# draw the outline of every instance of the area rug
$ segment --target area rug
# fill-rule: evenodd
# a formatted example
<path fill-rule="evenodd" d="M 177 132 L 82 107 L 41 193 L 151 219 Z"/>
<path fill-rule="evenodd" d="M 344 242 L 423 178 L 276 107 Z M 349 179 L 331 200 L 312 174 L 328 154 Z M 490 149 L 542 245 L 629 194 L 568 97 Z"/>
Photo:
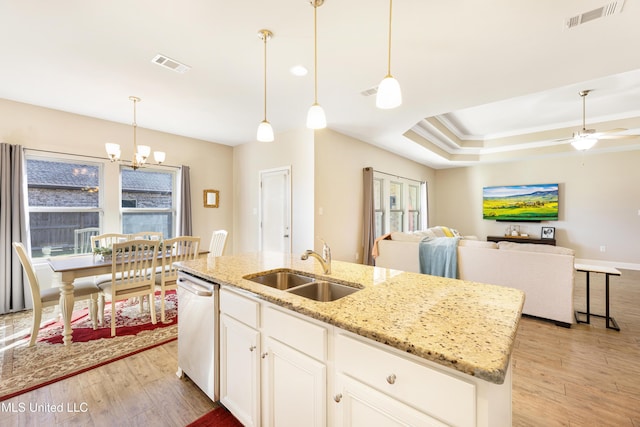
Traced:
<path fill-rule="evenodd" d="M 86 306 L 79 305 L 72 318 L 74 342 L 69 347 L 51 342 L 61 342 L 62 325 L 57 320 L 52 307 L 47 308 L 42 317 L 52 319 L 40 330 L 38 342 L 32 347 L 27 347 L 31 320 L 31 311 L 0 316 L 0 401 L 4 400 L 35 389 L 168 342 L 177 338 L 177 300 L 174 294 L 167 302 L 167 325 L 160 322 L 160 306 L 159 297 L 155 300 L 158 323 L 151 328 L 150 312 L 139 313 L 138 305 L 127 301 L 117 302 L 118 326 L 116 337 L 110 338 L 110 323 L 111 312 L 109 303 L 105 307 L 105 326 L 94 331 L 87 317 Z"/>
<path fill-rule="evenodd" d="M 243 426 L 224 406 L 219 406 L 188 425 L 187 427 L 241 427 Z"/>
<path fill-rule="evenodd" d="M 139 304 L 133 300 L 117 301 L 116 320 L 116 336 L 135 335 L 145 330 L 152 330 L 162 327 L 166 327 L 177 323 L 177 298 L 176 291 L 167 291 L 165 302 L 166 323 L 162 324 L 160 320 L 160 311 L 158 299 L 156 297 L 156 305 L 157 323 L 153 324 L 148 310 L 140 313 Z M 95 330 L 89 317 L 89 307 L 74 311 L 71 321 L 73 342 L 85 342 L 102 338 L 111 338 L 111 304 L 105 302 L 104 325 Z M 50 344 L 62 344 L 64 326 L 61 320 L 54 320 L 41 327 L 38 336 L 38 342 L 46 342 Z"/>

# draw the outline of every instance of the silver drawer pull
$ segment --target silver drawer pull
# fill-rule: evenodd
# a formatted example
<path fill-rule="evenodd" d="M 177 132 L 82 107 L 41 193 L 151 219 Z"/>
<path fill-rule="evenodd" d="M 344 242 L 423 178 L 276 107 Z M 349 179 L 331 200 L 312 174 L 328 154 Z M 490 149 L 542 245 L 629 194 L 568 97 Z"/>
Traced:
<path fill-rule="evenodd" d="M 334 396 L 334 401 L 338 403 L 341 401 L 342 397 L 343 397 L 341 393 L 338 394 Z"/>
<path fill-rule="evenodd" d="M 256 349 L 256 346 L 250 346 L 249 350 L 252 352 Z"/>
<path fill-rule="evenodd" d="M 396 380 L 396 375 L 394 374 L 390 374 L 392 375 L 387 376 L 386 381 L 390 384 L 394 384 Z"/>

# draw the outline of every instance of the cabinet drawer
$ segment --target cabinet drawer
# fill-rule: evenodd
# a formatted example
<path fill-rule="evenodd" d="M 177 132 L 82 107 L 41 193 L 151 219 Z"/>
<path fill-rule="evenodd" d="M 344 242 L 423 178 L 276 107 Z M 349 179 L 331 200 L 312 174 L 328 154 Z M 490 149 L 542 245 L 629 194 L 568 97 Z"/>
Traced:
<path fill-rule="evenodd" d="M 224 287 L 220 288 L 220 311 L 242 322 L 251 327 L 255 328 L 259 328 L 259 320 L 260 306 L 259 302 L 246 297 Z"/>
<path fill-rule="evenodd" d="M 476 426 L 476 388 L 474 384 L 452 376 L 433 368 L 412 361 L 378 347 L 339 333 L 335 341 L 335 365 L 337 370 L 377 389 L 449 424 L 457 426 Z"/>
<path fill-rule="evenodd" d="M 327 357 L 327 329 L 323 327 L 299 318 L 271 307 L 266 307 L 263 312 L 263 332 L 279 341 L 288 345 L 320 361 L 325 361 Z"/>

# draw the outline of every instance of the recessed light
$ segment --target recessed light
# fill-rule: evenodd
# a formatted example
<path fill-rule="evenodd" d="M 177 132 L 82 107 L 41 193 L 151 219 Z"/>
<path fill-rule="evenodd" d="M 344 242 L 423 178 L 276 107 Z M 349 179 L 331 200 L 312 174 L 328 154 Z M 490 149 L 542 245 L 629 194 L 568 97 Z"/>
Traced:
<path fill-rule="evenodd" d="M 304 76 L 308 74 L 308 71 L 304 66 L 300 65 L 296 65 L 290 68 L 291 75 L 292 74 L 299 77 Z"/>

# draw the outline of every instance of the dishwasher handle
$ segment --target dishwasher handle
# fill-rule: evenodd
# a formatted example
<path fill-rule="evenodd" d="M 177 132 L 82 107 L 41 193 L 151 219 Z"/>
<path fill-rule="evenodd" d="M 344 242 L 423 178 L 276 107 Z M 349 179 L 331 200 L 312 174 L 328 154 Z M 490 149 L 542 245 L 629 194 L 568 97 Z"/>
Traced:
<path fill-rule="evenodd" d="M 198 296 L 209 297 L 213 296 L 213 291 L 209 288 L 198 284 L 186 279 L 179 277 L 177 281 L 178 286 L 187 291 Z"/>

